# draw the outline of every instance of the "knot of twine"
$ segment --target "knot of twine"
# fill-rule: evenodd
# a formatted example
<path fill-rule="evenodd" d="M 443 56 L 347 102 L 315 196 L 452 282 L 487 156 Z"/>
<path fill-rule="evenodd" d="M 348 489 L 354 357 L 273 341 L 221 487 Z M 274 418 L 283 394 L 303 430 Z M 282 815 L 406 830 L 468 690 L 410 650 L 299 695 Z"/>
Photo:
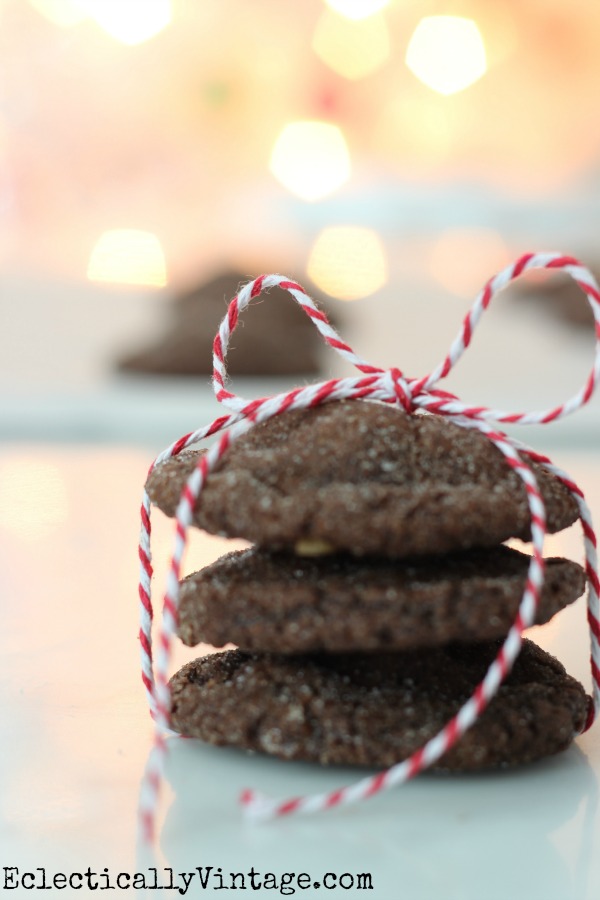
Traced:
<path fill-rule="evenodd" d="M 415 410 L 413 399 L 412 386 L 412 381 L 404 378 L 402 372 L 396 368 L 391 368 L 390 374 L 395 394 L 399 405 L 402 406 L 406 413 L 409 414 Z"/>
<path fill-rule="evenodd" d="M 167 578 L 156 658 L 152 649 L 151 555 L 150 499 L 145 491 L 141 508 L 140 561 L 140 635 L 143 680 L 155 726 L 154 742 L 142 783 L 139 811 L 142 838 L 149 843 L 153 840 L 158 798 L 167 749 L 170 701 L 168 677 L 172 640 L 176 630 L 181 564 L 194 507 L 208 476 L 232 442 L 255 424 L 292 409 L 307 408 L 340 399 L 377 400 L 401 406 L 408 413 L 420 410 L 441 414 L 462 427 L 479 429 L 503 454 L 507 463 L 524 482 L 530 514 L 533 551 L 522 599 L 509 633 L 481 682 L 452 719 L 435 736 L 405 760 L 380 773 L 328 793 L 274 800 L 247 789 L 240 799 L 246 815 L 256 819 L 319 811 L 361 800 L 413 778 L 447 752 L 483 712 L 510 671 L 520 651 L 523 631 L 533 623 L 544 579 L 543 543 L 546 532 L 545 507 L 530 462 L 540 463 L 566 486 L 578 505 L 583 534 L 588 584 L 587 609 L 590 639 L 593 698 L 584 730 L 590 727 L 600 710 L 600 591 L 595 536 L 591 514 L 582 492 L 574 480 L 545 457 L 502 432 L 503 424 L 544 424 L 564 418 L 589 402 L 600 377 L 600 291 L 592 274 L 578 260 L 555 253 L 526 254 L 488 281 L 475 300 L 445 358 L 430 374 L 419 379 L 407 378 L 398 367 L 386 371 L 363 361 L 344 341 L 300 285 L 280 275 L 264 275 L 243 286 L 231 303 L 215 338 L 213 348 L 213 386 L 218 401 L 230 411 L 207 426 L 185 435 L 161 453 L 150 468 L 205 438 L 219 433 L 219 439 L 202 455 L 182 491 L 175 518 L 175 540 Z M 560 405 L 540 411 L 514 412 L 464 404 L 455 396 L 435 386 L 447 376 L 470 343 L 478 321 L 499 289 L 528 270 L 540 268 L 567 272 L 588 298 L 595 320 L 594 360 L 590 373 L 579 391 Z M 359 376 L 329 380 L 264 398 L 248 400 L 227 391 L 225 362 L 229 341 L 242 311 L 264 291 L 276 285 L 288 291 L 311 319 L 327 344 L 359 370 Z"/>

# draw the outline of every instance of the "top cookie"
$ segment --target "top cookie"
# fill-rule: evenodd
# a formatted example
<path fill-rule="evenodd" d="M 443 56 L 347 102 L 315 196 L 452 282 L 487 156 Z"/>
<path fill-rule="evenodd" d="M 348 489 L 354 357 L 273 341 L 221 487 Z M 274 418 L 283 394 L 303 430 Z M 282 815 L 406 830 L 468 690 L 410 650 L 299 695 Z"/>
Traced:
<path fill-rule="evenodd" d="M 460 427 L 436 415 L 407 415 L 404 411 L 380 403 L 360 401 L 338 401 L 307 410 L 287 412 L 254 427 L 230 447 L 209 478 L 194 512 L 194 524 L 212 533 L 243 538 L 274 550 L 320 546 L 359 555 L 384 555 L 392 557 L 446 552 L 480 546 L 493 546 L 511 537 L 530 540 L 530 518 L 524 485 L 496 447 L 480 432 Z M 166 514 L 173 517 L 185 482 L 204 451 L 187 451 L 153 468 L 146 485 L 151 500 Z M 546 507 L 548 532 L 557 532 L 577 520 L 577 505 L 565 487 L 539 465 L 533 466 Z"/>

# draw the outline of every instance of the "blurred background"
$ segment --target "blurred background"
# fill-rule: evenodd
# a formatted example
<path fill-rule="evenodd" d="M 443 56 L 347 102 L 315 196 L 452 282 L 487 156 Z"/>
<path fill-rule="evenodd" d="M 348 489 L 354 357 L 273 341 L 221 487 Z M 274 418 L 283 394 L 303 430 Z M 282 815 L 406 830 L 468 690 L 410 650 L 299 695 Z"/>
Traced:
<path fill-rule="evenodd" d="M 590 0 L 305 0 L 0 0 L 0 437 L 9 440 L 120 440 L 146 443 L 157 450 L 217 411 L 208 386 L 210 340 L 239 280 L 275 270 L 297 279 L 320 297 L 345 337 L 374 364 L 397 365 L 410 375 L 424 375 L 446 351 L 471 301 L 486 278 L 526 250 L 561 250 L 600 267 L 597 237 L 600 172 L 599 59 L 600 5 Z M 516 409 L 558 403 L 578 387 L 591 363 L 592 329 L 583 300 L 559 277 L 531 279 L 507 291 L 496 303 L 448 386 L 466 399 Z M 251 326 L 252 309 L 235 341 L 239 377 L 233 387 L 246 395 L 348 369 L 322 352 L 317 335 L 284 312 L 279 298 L 263 302 L 261 325 Z M 600 434 L 597 404 L 543 439 L 593 447 Z"/>

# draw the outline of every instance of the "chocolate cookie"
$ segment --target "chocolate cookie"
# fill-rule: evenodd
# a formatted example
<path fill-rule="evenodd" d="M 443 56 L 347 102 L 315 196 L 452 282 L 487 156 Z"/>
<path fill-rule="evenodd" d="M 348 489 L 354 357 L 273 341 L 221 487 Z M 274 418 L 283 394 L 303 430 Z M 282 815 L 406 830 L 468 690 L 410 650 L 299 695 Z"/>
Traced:
<path fill-rule="evenodd" d="M 153 345 L 130 354 L 120 360 L 117 367 L 125 371 L 165 375 L 203 375 L 212 373 L 212 344 L 221 321 L 227 311 L 227 304 L 249 277 L 240 272 L 232 271 L 218 276 L 212 280 L 174 299 L 172 306 L 172 320 L 164 336 Z M 273 287 L 263 301 L 243 316 L 242 325 L 232 338 L 230 355 L 226 362 L 231 375 L 263 376 L 313 374 L 320 370 L 319 361 L 321 346 L 313 324 L 284 289 Z M 326 309 L 332 304 L 310 290 L 320 307 Z"/>
<path fill-rule="evenodd" d="M 173 728 L 180 733 L 220 745 L 231 745 L 294 760 L 311 760 L 319 763 L 387 767 L 405 758 L 436 734 L 469 696 L 497 652 L 498 642 L 475 645 L 452 645 L 439 649 L 372 656 L 338 657 L 287 657 L 249 654 L 236 650 L 201 658 L 183 667 L 171 680 Z M 582 686 L 566 673 L 561 663 L 527 640 L 510 676 L 479 720 L 439 762 L 438 769 L 463 771 L 502 767 L 529 762 L 564 750 L 584 726 L 589 701 Z"/>
<path fill-rule="evenodd" d="M 229 554 L 208 567 L 186 578 L 181 584 L 178 634 L 189 647 L 204 641 L 220 647 L 231 641 L 246 650 L 287 654 L 392 649 L 396 650 L 444 644 L 457 640 L 480 641 L 504 636 L 511 626 L 525 586 L 529 557 L 502 546 L 437 557 L 420 557 L 394 562 L 379 558 L 357 559 L 346 555 L 309 559 L 252 549 Z M 546 578 L 536 621 L 540 625 L 582 594 L 585 586 L 585 572 L 575 563 L 560 559 L 546 560 Z"/>
<path fill-rule="evenodd" d="M 530 540 L 530 520 L 523 483 L 488 439 L 476 430 L 462 428 L 436 415 L 411 415 L 382 403 L 343 400 L 307 410 L 287 412 L 257 426 L 233 444 L 210 477 L 194 516 L 194 524 L 213 533 L 243 538 L 274 550 L 319 546 L 360 555 L 405 556 L 419 554 L 437 554 L 479 546 L 495 546 L 510 537 Z M 200 452 L 190 450 L 153 468 L 146 486 L 153 502 L 173 517 L 184 483 L 198 461 Z M 533 466 L 546 504 L 549 532 L 562 530 L 577 519 L 577 506 L 565 487 L 539 465 Z"/>
<path fill-rule="evenodd" d="M 527 277 L 518 282 L 511 285 L 515 297 L 520 304 L 527 300 L 537 303 L 543 310 L 566 321 L 577 328 L 593 330 L 594 326 L 594 317 L 589 302 L 583 292 L 571 277 L 561 272 L 538 271 L 535 274 L 535 278 Z M 590 269 L 597 281 L 600 277 L 600 271 L 597 265 Z"/>

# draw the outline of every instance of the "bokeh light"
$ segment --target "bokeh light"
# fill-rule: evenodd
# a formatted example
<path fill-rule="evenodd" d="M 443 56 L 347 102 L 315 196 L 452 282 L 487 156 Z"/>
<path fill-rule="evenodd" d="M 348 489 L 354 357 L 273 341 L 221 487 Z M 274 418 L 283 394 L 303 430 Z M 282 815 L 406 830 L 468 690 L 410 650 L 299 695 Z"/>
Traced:
<path fill-rule="evenodd" d="M 433 242 L 429 262 L 429 270 L 434 279 L 448 291 L 462 297 L 473 298 L 491 276 L 500 270 L 510 262 L 512 254 L 500 234 L 493 229 L 480 227 L 475 228 L 453 228 L 445 231 Z"/>
<path fill-rule="evenodd" d="M 311 250 L 307 267 L 307 273 L 316 286 L 329 295 L 344 300 L 355 300 L 369 296 L 384 286 L 387 280 L 387 263 L 383 244 L 376 232 L 368 228 L 352 226 L 333 226 L 324 229 L 318 236 Z"/>
<path fill-rule="evenodd" d="M 65 484 L 58 468 L 51 464 L 32 459 L 8 457 L 0 461 L 0 528 L 8 531 L 19 539 L 37 540 L 48 536 L 68 518 L 68 502 Z"/>
<path fill-rule="evenodd" d="M 327 6 L 336 12 L 345 17 L 352 20 L 359 20 L 370 16 L 389 5 L 390 0 L 325 0 Z"/>
<path fill-rule="evenodd" d="M 78 5 L 90 15 L 101 27 L 114 38 L 127 45 L 136 45 L 153 37 L 161 31 L 172 21 L 171 0 L 77 0 Z"/>
<path fill-rule="evenodd" d="M 350 157 L 344 136 L 338 126 L 318 121 L 301 121 L 288 124 L 281 133 L 276 142 L 271 155 L 270 168 L 274 176 L 290 191 L 305 200 L 313 201 L 323 198 L 338 188 L 349 178 L 351 171 Z"/>
<path fill-rule="evenodd" d="M 88 18 L 88 14 L 79 0 L 29 0 L 31 6 L 42 15 L 54 24 L 60 27 L 71 27 L 78 24 Z"/>
<path fill-rule="evenodd" d="M 104 232 L 94 247 L 89 262 L 87 273 L 88 278 L 93 281 L 156 287 L 163 287 L 167 282 L 165 257 L 159 240 L 155 234 L 149 232 L 131 229 L 115 229 Z"/>
<path fill-rule="evenodd" d="M 446 15 L 425 17 L 418 24 L 410 40 L 406 53 L 405 61 L 410 70 L 427 86 L 444 95 L 453 94 L 466 88 L 483 76 L 487 69 L 485 45 L 477 24 L 471 19 Z"/>
<path fill-rule="evenodd" d="M 372 143 L 374 148 L 388 158 L 400 160 L 406 172 L 411 166 L 411 171 L 428 172 L 431 168 L 447 162 L 455 141 L 462 134 L 459 118 L 442 97 L 432 92 L 425 93 L 415 84 L 411 90 L 407 89 L 381 106 L 378 117 L 374 124 Z"/>
<path fill-rule="evenodd" d="M 390 57 L 390 43 L 388 26 L 382 15 L 374 15 L 360 21 L 351 20 L 326 10 L 320 16 L 313 36 L 312 47 L 317 56 L 330 68 L 338 74 L 351 80 L 355 80 L 365 77 L 380 68 Z"/>

